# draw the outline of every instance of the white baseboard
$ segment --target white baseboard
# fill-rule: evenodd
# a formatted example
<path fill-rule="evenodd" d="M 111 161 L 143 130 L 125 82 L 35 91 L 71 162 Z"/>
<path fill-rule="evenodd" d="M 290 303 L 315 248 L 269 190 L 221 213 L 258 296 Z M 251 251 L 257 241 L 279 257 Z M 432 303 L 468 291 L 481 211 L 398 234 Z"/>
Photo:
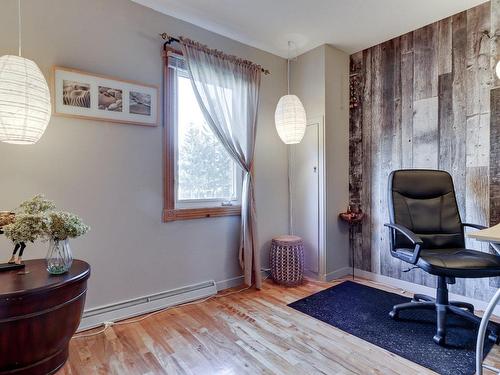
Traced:
<path fill-rule="evenodd" d="M 319 273 L 315 272 L 310 270 L 304 269 L 304 276 L 311 279 L 320 281 L 324 281 L 324 280 Z"/>
<path fill-rule="evenodd" d="M 244 282 L 244 276 L 238 276 L 216 282 L 212 280 L 194 285 L 191 285 L 133 299 L 110 304 L 85 310 L 77 332 L 97 327 L 102 325 L 106 322 L 114 322 L 145 314 L 160 310 L 169 307 L 209 297 L 222 290 L 242 285 Z M 262 270 L 262 276 L 265 277 L 269 271 L 267 270 Z"/>
<path fill-rule="evenodd" d="M 225 280 L 217 281 L 216 283 L 216 287 L 217 291 L 221 291 L 222 290 L 231 288 L 242 285 L 244 282 L 244 276 L 238 276 L 236 277 L 230 278 Z"/>
<path fill-rule="evenodd" d="M 327 281 L 327 282 L 331 281 L 335 279 L 341 278 L 348 275 L 352 275 L 352 268 L 350 267 L 344 267 L 326 274 L 322 278 L 321 276 L 322 281 Z"/>
<path fill-rule="evenodd" d="M 218 292 L 227 289 L 239 286 L 242 286 L 244 283 L 244 277 L 242 274 L 241 276 L 237 276 L 232 278 L 227 279 L 218 281 L 216 283 L 216 288 Z M 262 268 L 261 273 L 263 279 L 270 274 L 270 269 L 263 269 Z"/>
<path fill-rule="evenodd" d="M 114 322 L 159 310 L 184 303 L 211 296 L 217 293 L 216 285 L 215 281 L 211 280 L 206 282 L 166 291 L 129 300 L 89 309 L 84 311 L 78 332 L 99 326 L 106 322 Z"/>
<path fill-rule="evenodd" d="M 435 296 L 436 289 L 402 280 L 362 270 L 356 268 L 354 271 L 355 275 L 369 280 L 382 283 L 392 287 L 400 289 L 409 292 L 409 296 L 415 293 Z M 449 293 L 450 300 L 457 300 L 467 302 L 473 304 L 476 309 L 484 311 L 489 303 L 468 297 L 452 293 Z M 500 317 L 500 306 L 497 306 L 494 311 L 494 316 Z M 350 274 L 353 272 L 350 269 Z"/>

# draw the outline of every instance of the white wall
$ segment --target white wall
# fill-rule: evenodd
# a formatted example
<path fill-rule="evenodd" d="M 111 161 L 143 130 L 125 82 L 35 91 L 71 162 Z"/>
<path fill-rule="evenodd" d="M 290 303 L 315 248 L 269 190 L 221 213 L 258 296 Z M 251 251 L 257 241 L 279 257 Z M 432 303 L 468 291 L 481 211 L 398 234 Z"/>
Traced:
<path fill-rule="evenodd" d="M 212 279 L 221 281 L 241 275 L 237 260 L 239 218 L 233 217 L 162 223 L 162 129 L 53 117 L 43 138 L 35 146 L 19 146 L 0 143 L 0 154 L 2 177 L 0 185 L 0 209 L 14 209 L 20 201 L 42 192 L 62 208 L 79 213 L 92 228 L 89 234 L 71 242 L 75 257 L 88 261 L 92 267 L 87 303 L 88 308 Z M 35 60 L 49 80 L 51 66 L 55 64 L 160 86 L 162 77 L 161 42 L 158 32 L 187 36 L 211 46 L 256 62 L 271 70 L 271 75 L 262 78 L 255 164 L 259 246 L 262 250 L 263 265 L 267 265 L 269 241 L 273 236 L 287 232 L 287 171 L 286 150 L 274 129 L 274 110 L 279 97 L 286 92 L 286 65 L 285 60 L 156 12 L 126 0 L 23 0 L 23 50 L 25 57 Z M 2 0 L 0 6 L 0 55 L 17 53 L 17 0 Z M 27 247 L 26 258 L 45 257 L 47 244 L 41 243 Z M 0 240 L 1 258 L 8 259 L 12 246 L 3 236 Z"/>
<path fill-rule="evenodd" d="M 326 95 L 325 128 L 326 156 L 327 174 L 326 178 L 327 184 L 327 211 L 327 273 L 332 273 L 349 265 L 349 227 L 338 219 L 338 213 L 346 211 L 349 200 L 349 75 L 349 55 L 329 45 L 325 45 L 325 89 Z"/>
<path fill-rule="evenodd" d="M 325 45 L 322 45 L 299 56 L 293 61 L 291 61 L 291 78 L 290 87 L 291 93 L 296 94 L 302 102 L 306 111 L 307 118 L 312 119 L 325 116 L 325 104 L 326 99 L 325 86 Z"/>
<path fill-rule="evenodd" d="M 347 208 L 349 197 L 348 177 L 349 157 L 349 126 L 348 91 L 349 55 L 329 45 L 323 45 L 297 57 L 291 66 L 291 92 L 299 96 L 304 105 L 308 119 L 323 117 L 325 122 L 326 170 L 326 240 L 327 244 L 326 253 L 326 273 L 335 275 L 349 265 L 349 248 L 348 227 L 338 220 L 338 214 Z"/>

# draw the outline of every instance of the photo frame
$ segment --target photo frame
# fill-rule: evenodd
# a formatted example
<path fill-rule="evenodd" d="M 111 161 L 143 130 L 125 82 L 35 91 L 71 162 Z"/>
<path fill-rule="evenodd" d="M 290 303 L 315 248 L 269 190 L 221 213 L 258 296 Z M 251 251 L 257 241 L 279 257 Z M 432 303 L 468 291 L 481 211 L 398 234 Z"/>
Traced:
<path fill-rule="evenodd" d="M 61 116 L 136 125 L 151 126 L 157 126 L 159 122 L 159 87 L 132 81 L 119 79 L 64 67 L 54 66 L 52 77 L 52 102 L 54 115 Z"/>

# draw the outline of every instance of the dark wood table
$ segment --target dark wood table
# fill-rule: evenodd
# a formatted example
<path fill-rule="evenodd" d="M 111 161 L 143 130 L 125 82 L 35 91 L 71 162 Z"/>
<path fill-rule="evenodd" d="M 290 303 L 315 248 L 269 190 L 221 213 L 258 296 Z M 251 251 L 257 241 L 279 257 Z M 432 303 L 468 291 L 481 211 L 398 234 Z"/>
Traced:
<path fill-rule="evenodd" d="M 87 280 L 90 275 L 90 265 L 80 260 L 74 260 L 71 269 L 66 274 L 55 276 L 47 273 L 45 260 L 41 259 L 24 261 L 26 268 L 19 270 L 0 272 L 0 374 L 30 375 L 47 374 L 53 374 L 64 365 L 68 357 L 68 344 L 79 325 L 84 306 L 87 287 Z"/>

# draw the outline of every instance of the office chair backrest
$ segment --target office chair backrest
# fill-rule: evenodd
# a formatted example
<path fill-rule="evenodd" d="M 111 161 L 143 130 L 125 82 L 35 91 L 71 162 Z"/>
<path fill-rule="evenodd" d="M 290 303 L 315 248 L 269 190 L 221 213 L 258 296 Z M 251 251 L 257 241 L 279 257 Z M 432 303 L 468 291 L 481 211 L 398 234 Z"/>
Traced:
<path fill-rule="evenodd" d="M 465 247 L 464 235 L 455 194 L 452 178 L 448 172 L 436 170 L 398 170 L 392 172 L 389 177 L 389 210 L 391 223 L 403 225 L 421 237 L 424 243 L 423 248 L 431 249 L 444 248 L 461 248 Z M 413 246 L 407 239 L 400 234 L 396 234 L 391 240 L 394 248 L 412 248 Z"/>

